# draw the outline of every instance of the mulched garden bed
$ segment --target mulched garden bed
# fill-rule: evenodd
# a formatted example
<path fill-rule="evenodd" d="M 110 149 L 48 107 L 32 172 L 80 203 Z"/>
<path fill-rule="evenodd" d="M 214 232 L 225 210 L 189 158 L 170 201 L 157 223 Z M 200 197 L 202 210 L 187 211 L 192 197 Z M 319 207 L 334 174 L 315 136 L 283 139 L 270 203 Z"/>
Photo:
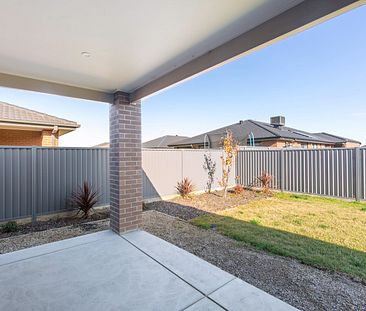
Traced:
<path fill-rule="evenodd" d="M 66 217 L 62 217 L 52 218 L 48 220 L 42 221 L 38 221 L 34 224 L 30 223 L 18 224 L 18 230 L 15 232 L 0 232 L 0 239 L 7 238 L 13 236 L 28 234 L 29 233 L 42 231 L 69 226 L 80 226 L 85 228 L 90 227 L 90 222 L 95 221 L 101 220 L 109 218 L 109 209 L 98 209 L 87 219 L 78 216 L 74 215 Z"/>
<path fill-rule="evenodd" d="M 240 194 L 236 194 L 229 192 L 228 193 L 226 198 L 223 197 L 223 191 L 215 191 L 210 194 L 206 193 L 195 195 L 191 195 L 191 197 L 184 198 L 180 197 L 167 201 L 161 201 L 145 204 L 146 210 L 154 210 L 185 220 L 190 220 L 203 214 L 233 208 L 237 206 L 245 204 L 251 201 L 260 199 L 266 196 L 265 194 L 252 190 L 245 190 Z"/>

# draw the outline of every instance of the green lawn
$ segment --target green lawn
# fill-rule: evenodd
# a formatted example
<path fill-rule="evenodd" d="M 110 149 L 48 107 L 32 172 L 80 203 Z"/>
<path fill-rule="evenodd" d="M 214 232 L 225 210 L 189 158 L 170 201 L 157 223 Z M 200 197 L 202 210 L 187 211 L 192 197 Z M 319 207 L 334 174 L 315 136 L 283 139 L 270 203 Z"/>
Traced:
<path fill-rule="evenodd" d="M 366 203 L 352 202 L 337 199 L 285 193 L 276 193 L 271 197 L 262 199 L 231 209 L 214 214 L 201 216 L 192 220 L 192 224 L 208 229 L 215 223 L 218 232 L 250 246 L 276 254 L 295 258 L 306 264 L 341 272 L 360 277 L 366 281 Z"/>

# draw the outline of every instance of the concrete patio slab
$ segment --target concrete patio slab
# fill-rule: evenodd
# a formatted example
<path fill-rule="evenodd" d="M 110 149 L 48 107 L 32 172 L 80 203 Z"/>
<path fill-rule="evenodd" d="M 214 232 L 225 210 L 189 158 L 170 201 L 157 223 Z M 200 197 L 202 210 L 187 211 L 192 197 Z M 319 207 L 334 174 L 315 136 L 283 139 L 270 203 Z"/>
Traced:
<path fill-rule="evenodd" d="M 297 309 L 268 294 L 261 290 L 241 280 L 236 278 L 213 293 L 209 297 L 226 309 L 232 311 L 238 310 L 273 311 L 295 311 Z"/>
<path fill-rule="evenodd" d="M 27 258 L 0 266 L 0 298 L 2 310 L 119 310 L 181 310 L 197 301 L 203 297 L 200 293 L 117 235 L 108 233 L 103 239 L 60 250 L 54 253 L 54 243 L 43 245 L 43 255 Z M 82 236 L 81 241 L 86 239 Z M 63 244 L 67 243 L 67 239 Z"/>
<path fill-rule="evenodd" d="M 154 236 L 141 231 L 132 232 L 121 236 L 109 231 L 97 233 L 65 240 L 11 253 L 0 255 L 0 309 L 9 311 L 20 310 L 89 310 L 173 310 L 205 311 L 236 310 L 296 310 L 296 309 L 194 256 Z"/>
<path fill-rule="evenodd" d="M 221 307 L 211 300 L 207 298 L 204 298 L 197 302 L 193 305 L 184 310 L 189 311 L 222 311 L 226 309 L 221 308 Z"/>
<path fill-rule="evenodd" d="M 45 254 L 59 251 L 64 249 L 69 248 L 96 241 L 102 239 L 110 237 L 115 237 L 115 234 L 111 230 L 107 230 L 77 237 L 46 244 L 25 249 L 4 254 L 0 256 L 0 266 L 8 263 L 12 263 L 32 257 L 36 257 Z"/>
<path fill-rule="evenodd" d="M 160 263 L 206 295 L 208 295 L 218 288 L 235 278 L 235 277 L 228 273 L 191 254 L 167 242 L 144 231 L 134 231 L 123 235 L 123 237 L 144 252 L 155 259 Z"/>

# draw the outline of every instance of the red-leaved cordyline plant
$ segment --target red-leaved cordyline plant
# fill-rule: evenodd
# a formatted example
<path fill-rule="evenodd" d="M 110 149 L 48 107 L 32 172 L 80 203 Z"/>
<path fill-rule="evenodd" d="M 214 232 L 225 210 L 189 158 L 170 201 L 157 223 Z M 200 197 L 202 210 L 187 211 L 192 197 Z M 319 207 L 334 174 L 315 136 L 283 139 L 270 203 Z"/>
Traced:
<path fill-rule="evenodd" d="M 229 181 L 230 174 L 233 162 L 238 151 L 238 145 L 233 136 L 233 133 L 229 130 L 227 130 L 225 136 L 222 141 L 223 153 L 221 157 L 222 167 L 222 177 L 220 182 L 220 186 L 223 187 L 224 193 L 224 198 L 226 198 L 227 194 L 227 189 Z"/>
<path fill-rule="evenodd" d="M 88 182 L 84 181 L 83 185 L 79 187 L 78 188 L 78 189 L 71 194 L 70 202 L 78 211 L 77 216 L 81 211 L 83 214 L 83 218 L 88 218 L 90 213 L 90 212 L 98 201 L 99 196 L 97 191 L 92 188 L 89 184 Z"/>
<path fill-rule="evenodd" d="M 266 172 L 263 172 L 262 175 L 258 176 L 257 178 L 260 182 L 264 193 L 270 193 L 270 184 L 273 178 L 274 177 Z"/>
<path fill-rule="evenodd" d="M 186 177 L 180 182 L 178 182 L 176 188 L 179 194 L 184 198 L 189 196 L 191 192 L 193 192 L 195 187 L 194 186 L 191 181 Z"/>

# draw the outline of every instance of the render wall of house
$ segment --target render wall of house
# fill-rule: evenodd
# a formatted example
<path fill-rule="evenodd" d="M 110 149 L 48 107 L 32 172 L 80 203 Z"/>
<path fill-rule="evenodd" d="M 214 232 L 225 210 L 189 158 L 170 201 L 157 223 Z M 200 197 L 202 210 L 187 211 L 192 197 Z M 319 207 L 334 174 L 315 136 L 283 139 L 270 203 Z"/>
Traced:
<path fill-rule="evenodd" d="M 51 131 L 46 130 L 41 132 L 41 131 L 12 130 L 6 129 L 0 129 L 0 145 L 5 146 L 35 146 L 54 147 L 58 147 L 58 135 L 53 135 Z"/>

